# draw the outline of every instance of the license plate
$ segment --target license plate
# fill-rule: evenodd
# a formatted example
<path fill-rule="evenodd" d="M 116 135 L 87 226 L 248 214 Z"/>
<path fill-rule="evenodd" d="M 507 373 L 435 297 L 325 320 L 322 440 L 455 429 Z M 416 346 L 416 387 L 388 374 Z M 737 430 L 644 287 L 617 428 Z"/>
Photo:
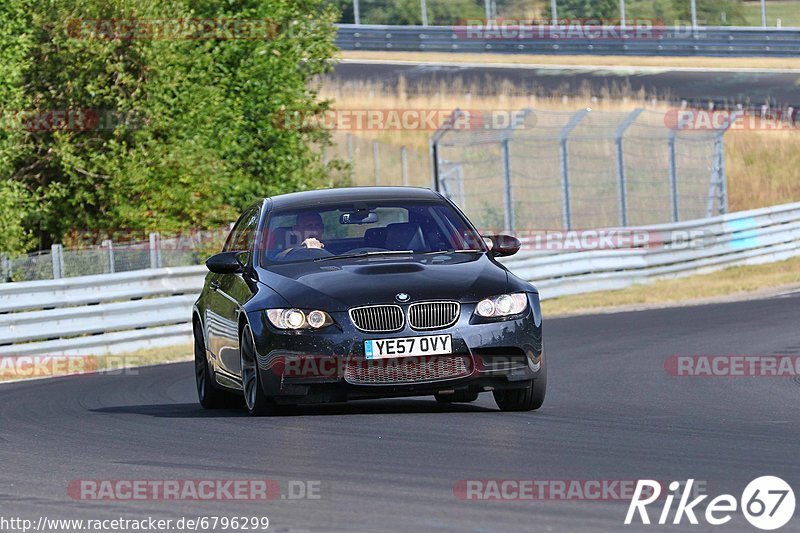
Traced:
<path fill-rule="evenodd" d="M 401 338 L 370 340 L 365 341 L 365 353 L 366 359 L 370 360 L 403 357 L 452 354 L 452 340 L 451 335 L 447 335 L 437 335 Z"/>

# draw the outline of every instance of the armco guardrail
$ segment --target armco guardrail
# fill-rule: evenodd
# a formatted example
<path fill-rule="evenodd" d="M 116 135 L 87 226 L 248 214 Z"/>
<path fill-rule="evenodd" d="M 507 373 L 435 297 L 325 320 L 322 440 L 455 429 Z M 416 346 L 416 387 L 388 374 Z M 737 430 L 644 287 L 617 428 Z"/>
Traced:
<path fill-rule="evenodd" d="M 551 252 L 525 249 L 503 262 L 509 269 L 536 285 L 543 299 L 602 290 L 620 289 L 656 278 L 679 276 L 713 270 L 737 264 L 754 264 L 783 260 L 800 254 L 800 202 L 780 206 L 727 214 L 705 219 L 635 228 L 638 233 L 655 236 L 656 246 L 623 249 Z M 635 229 L 625 228 L 629 232 Z"/>
<path fill-rule="evenodd" d="M 0 355 L 65 354 L 100 354 L 129 352 L 145 348 L 187 343 L 191 341 L 191 307 L 202 286 L 207 270 L 204 266 L 157 269 L 29 282 L 8 283 L 0 285 L 0 330 Z"/>
<path fill-rule="evenodd" d="M 204 266 L 149 270 L 43 281 L 0 284 L 0 356 L 46 354 L 93 354 L 124 353 L 144 348 L 191 342 L 191 308 L 207 272 Z M 636 248 L 586 251 L 547 251 L 525 248 L 504 262 L 512 271 L 536 285 L 543 299 L 598 290 L 622 288 L 656 278 L 708 271 L 736 264 L 750 264 L 781 260 L 800 254 L 800 202 L 679 223 L 624 229 L 655 237 L 656 246 Z"/>
<path fill-rule="evenodd" d="M 343 24 L 338 26 L 337 45 L 343 50 L 532 54 L 564 54 L 679 56 L 796 56 L 800 47 L 800 28 L 700 27 L 675 27 L 651 28 L 649 34 L 629 30 L 614 34 L 598 30 L 596 38 L 589 27 L 576 32 L 567 27 L 537 26 L 523 34 L 513 28 L 487 29 L 470 32 L 467 26 L 400 26 Z"/>

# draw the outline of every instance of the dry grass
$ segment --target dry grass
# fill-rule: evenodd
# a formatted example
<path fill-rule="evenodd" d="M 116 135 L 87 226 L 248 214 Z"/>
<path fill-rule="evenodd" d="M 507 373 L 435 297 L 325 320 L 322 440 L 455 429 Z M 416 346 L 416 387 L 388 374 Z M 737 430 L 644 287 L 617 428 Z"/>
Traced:
<path fill-rule="evenodd" d="M 638 285 L 621 290 L 597 292 L 542 301 L 543 315 L 552 316 L 581 313 L 599 309 L 626 306 L 670 304 L 671 303 L 695 301 L 723 296 L 754 294 L 776 287 L 793 286 L 800 284 L 800 257 L 780 262 L 762 265 L 734 267 L 708 274 L 657 281 L 643 285 Z"/>
<path fill-rule="evenodd" d="M 705 57 L 652 57 L 575 55 L 532 55 L 450 53 L 422 52 L 344 51 L 339 53 L 341 59 L 358 59 L 427 62 L 488 63 L 499 63 L 529 65 L 568 66 L 609 66 L 610 68 L 633 67 L 725 69 L 741 68 L 760 69 L 800 69 L 800 57 L 774 58 L 753 58 L 743 57 L 727 58 Z"/>

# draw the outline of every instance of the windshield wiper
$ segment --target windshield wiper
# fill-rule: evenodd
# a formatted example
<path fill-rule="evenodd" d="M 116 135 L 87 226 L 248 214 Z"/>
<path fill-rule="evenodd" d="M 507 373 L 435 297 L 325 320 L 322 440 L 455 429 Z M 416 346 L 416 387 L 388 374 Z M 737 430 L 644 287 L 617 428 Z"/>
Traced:
<path fill-rule="evenodd" d="M 441 250 L 423 253 L 423 255 L 430 255 L 450 253 L 478 253 L 482 250 L 474 249 L 459 249 L 457 250 Z"/>
<path fill-rule="evenodd" d="M 386 250 L 388 251 L 363 252 L 365 253 L 342 255 L 336 255 L 328 257 L 318 258 L 313 260 L 313 262 L 319 262 L 340 259 L 360 258 L 374 256 L 385 255 L 400 254 L 404 255 L 413 254 L 414 252 L 409 250 L 403 251 L 392 251 Z"/>

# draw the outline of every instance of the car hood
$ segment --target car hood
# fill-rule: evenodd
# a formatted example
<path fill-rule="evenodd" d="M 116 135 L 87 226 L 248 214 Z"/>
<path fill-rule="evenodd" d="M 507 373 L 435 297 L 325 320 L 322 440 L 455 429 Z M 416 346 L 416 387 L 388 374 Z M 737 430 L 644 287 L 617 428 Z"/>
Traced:
<path fill-rule="evenodd" d="M 296 263 L 273 265 L 260 272 L 259 280 L 279 294 L 293 307 L 310 309 L 317 308 L 329 311 L 343 311 L 355 306 L 385 303 L 396 303 L 395 296 L 399 293 L 407 293 L 413 301 L 446 299 L 459 301 L 463 303 L 476 302 L 485 297 L 507 292 L 508 272 L 483 253 L 459 253 L 430 256 L 418 256 L 413 259 L 401 259 L 389 256 L 377 256 L 369 258 Z"/>

